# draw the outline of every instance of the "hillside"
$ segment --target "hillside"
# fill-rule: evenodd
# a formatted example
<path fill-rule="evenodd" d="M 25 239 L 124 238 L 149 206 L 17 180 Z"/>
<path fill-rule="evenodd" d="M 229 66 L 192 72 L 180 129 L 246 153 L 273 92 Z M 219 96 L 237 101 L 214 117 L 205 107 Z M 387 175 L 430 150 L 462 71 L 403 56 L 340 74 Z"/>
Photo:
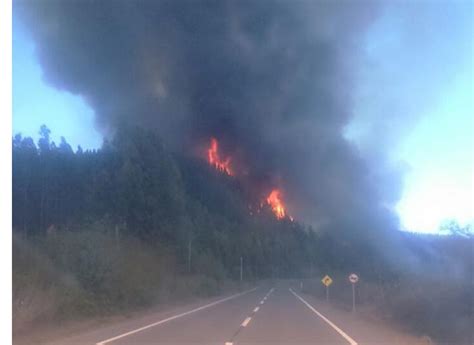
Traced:
<path fill-rule="evenodd" d="M 13 140 L 13 289 L 14 329 L 18 332 L 33 324 L 66 318 L 75 319 L 90 315 L 105 315 L 195 296 L 209 296 L 238 286 L 240 277 L 240 261 L 242 257 L 244 283 L 254 283 L 260 280 L 284 278 L 306 279 L 313 284 L 310 293 L 320 294 L 319 277 L 328 273 L 335 277 L 334 297 L 340 296 L 341 308 L 345 305 L 345 275 L 355 271 L 363 278 L 358 303 L 375 307 L 380 314 L 395 320 L 416 333 L 429 335 L 442 340 L 469 341 L 469 316 L 472 312 L 472 284 L 468 277 L 472 269 L 472 239 L 392 233 L 388 234 L 384 229 L 369 229 L 365 232 L 349 233 L 330 225 L 316 230 L 295 219 L 276 217 L 271 206 L 258 199 L 248 185 L 197 157 L 177 154 L 166 148 L 155 132 L 129 127 L 121 128 L 110 142 L 105 142 L 102 148 L 94 151 L 73 150 L 64 138 L 58 146 L 51 141 L 49 129 L 42 127 L 38 145 L 29 137 L 15 136 Z M 388 244 L 392 253 L 382 254 Z"/>

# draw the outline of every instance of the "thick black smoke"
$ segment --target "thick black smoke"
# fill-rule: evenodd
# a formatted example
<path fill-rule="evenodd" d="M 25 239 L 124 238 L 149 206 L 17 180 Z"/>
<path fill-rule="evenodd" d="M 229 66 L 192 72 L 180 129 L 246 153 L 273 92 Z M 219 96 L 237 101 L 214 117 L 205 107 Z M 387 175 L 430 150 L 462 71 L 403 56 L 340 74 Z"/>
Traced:
<path fill-rule="evenodd" d="M 382 181 L 379 176 L 390 176 L 371 167 L 344 138 L 342 132 L 351 117 L 354 82 L 365 31 L 378 12 L 372 2 L 332 1 L 209 1 L 189 0 L 155 1 L 34 0 L 14 2 L 15 14 L 31 31 L 46 80 L 54 86 L 83 96 L 96 112 L 98 128 L 109 135 L 120 122 L 131 122 L 156 129 L 174 149 L 188 151 L 207 142 L 211 136 L 217 137 L 227 153 L 235 156 L 250 174 L 272 186 L 283 188 L 293 216 L 318 226 L 347 227 L 358 233 L 360 229 L 385 229 L 398 227 L 397 220 L 389 210 L 399 193 L 398 174 Z"/>

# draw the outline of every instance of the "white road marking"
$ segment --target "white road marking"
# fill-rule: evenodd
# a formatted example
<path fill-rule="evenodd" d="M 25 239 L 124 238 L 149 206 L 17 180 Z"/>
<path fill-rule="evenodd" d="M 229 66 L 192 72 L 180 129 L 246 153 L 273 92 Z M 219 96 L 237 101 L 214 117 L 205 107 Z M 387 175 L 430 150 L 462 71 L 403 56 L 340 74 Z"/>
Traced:
<path fill-rule="evenodd" d="M 358 343 L 338 327 L 332 322 L 319 312 L 306 301 L 296 293 L 290 288 L 290 292 L 303 303 L 311 310 L 327 323 L 334 329 L 352 345 L 358 345 Z"/>
<path fill-rule="evenodd" d="M 173 320 L 182 317 L 196 312 L 216 305 L 221 303 L 238 297 L 248 293 L 256 290 L 258 288 L 254 288 L 249 290 L 236 294 L 230 296 L 202 306 L 183 313 L 169 317 L 167 318 L 148 325 L 139 328 L 122 334 L 116 336 L 96 343 L 96 345 L 103 345 L 114 341 L 130 335 L 134 334 L 149 328 L 154 327 L 159 325 Z"/>
<path fill-rule="evenodd" d="M 241 326 L 246 327 L 251 320 L 251 317 L 247 317 L 243 322 L 241 325 Z"/>
<path fill-rule="evenodd" d="M 252 318 L 252 316 L 248 316 L 242 323 L 235 333 L 233 335 L 230 340 L 231 341 L 226 342 L 225 345 L 233 345 L 233 341 L 242 330 L 248 325 Z M 264 298 L 264 299 L 260 301 L 260 304 L 263 304 L 268 295 L 273 291 L 273 287 L 267 294 Z M 255 307 L 253 311 L 250 315 L 252 315 L 256 313 L 259 309 L 260 307 L 258 306 L 256 307 Z"/>
<path fill-rule="evenodd" d="M 264 297 L 261 301 L 260 304 L 264 304 L 264 303 L 267 299 L 273 290 L 273 288 L 269 290 L 269 291 Z"/>

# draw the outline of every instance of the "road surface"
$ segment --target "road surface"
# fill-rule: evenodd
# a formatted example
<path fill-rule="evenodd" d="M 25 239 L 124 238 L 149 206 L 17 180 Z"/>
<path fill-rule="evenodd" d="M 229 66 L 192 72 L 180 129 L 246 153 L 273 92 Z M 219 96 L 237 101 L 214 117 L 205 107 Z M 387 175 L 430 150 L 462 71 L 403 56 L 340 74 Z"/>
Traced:
<path fill-rule="evenodd" d="M 186 345 L 284 345 L 343 345 L 422 344 L 416 339 L 393 330 L 358 320 L 357 315 L 339 311 L 325 304 L 299 292 L 298 288 L 287 283 L 281 283 L 274 286 L 263 286 L 196 305 L 189 306 L 166 313 L 160 313 L 136 320 L 131 320 L 111 326 L 101 328 L 73 337 L 63 339 L 53 344 L 76 345 L 80 344 L 99 345 L 143 345 L 147 344 Z"/>

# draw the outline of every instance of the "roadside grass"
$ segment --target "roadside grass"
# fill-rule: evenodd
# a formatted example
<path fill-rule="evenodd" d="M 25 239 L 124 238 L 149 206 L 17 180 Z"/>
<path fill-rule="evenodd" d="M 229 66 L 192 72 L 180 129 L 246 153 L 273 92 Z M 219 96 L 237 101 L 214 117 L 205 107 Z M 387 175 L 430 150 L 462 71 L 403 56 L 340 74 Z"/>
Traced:
<path fill-rule="evenodd" d="M 75 232 L 67 231 L 58 232 L 46 237 L 28 238 L 13 236 L 13 333 L 18 334 L 38 325 L 61 321 L 76 320 L 92 316 L 106 316 L 170 302 L 187 300 L 197 297 L 208 297 L 236 287 L 234 283 L 226 278 L 226 273 L 221 264 L 208 254 L 196 254 L 195 263 L 196 267 L 193 274 L 184 274 L 176 260 L 167 250 L 156 245 L 152 246 L 130 238 L 122 238 L 118 244 L 115 238 L 105 233 L 84 230 Z"/>
<path fill-rule="evenodd" d="M 395 282 L 381 284 L 374 281 L 368 281 L 360 280 L 356 288 L 356 300 L 358 312 L 368 317 L 377 317 L 399 325 L 404 330 L 418 336 L 433 340 L 438 344 L 472 345 L 473 338 L 473 318 L 474 292 L 468 279 L 460 281 L 452 281 L 441 279 L 436 280 L 420 275 L 406 275 Z M 352 293 L 351 286 L 347 279 L 347 274 L 336 273 L 331 275 L 334 281 L 330 288 L 330 304 L 340 309 L 347 311 L 352 311 Z M 326 300 L 326 292 L 324 286 L 319 279 L 304 279 L 303 284 L 303 292 L 314 296 L 322 300 Z"/>

